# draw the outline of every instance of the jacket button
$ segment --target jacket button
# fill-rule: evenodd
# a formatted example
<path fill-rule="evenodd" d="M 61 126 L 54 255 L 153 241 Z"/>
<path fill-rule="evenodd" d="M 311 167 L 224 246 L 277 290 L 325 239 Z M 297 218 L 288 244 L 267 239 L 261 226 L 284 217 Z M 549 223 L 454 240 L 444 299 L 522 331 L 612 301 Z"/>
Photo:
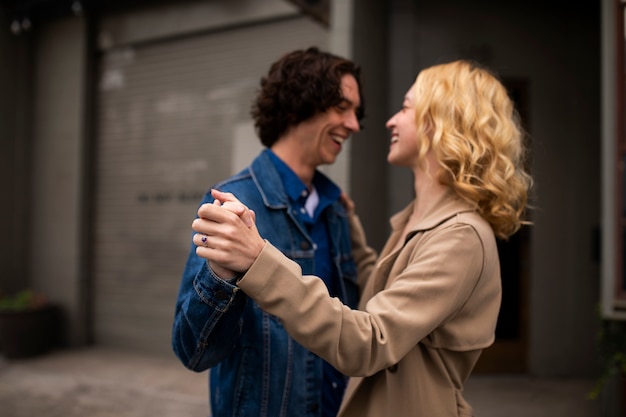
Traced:
<path fill-rule="evenodd" d="M 229 297 L 227 293 L 223 290 L 221 289 L 217 289 L 214 294 L 217 299 L 220 300 L 227 300 Z"/>
<path fill-rule="evenodd" d="M 303 241 L 300 243 L 300 247 L 302 250 L 306 250 L 310 249 L 311 246 L 309 242 L 307 241 Z"/>
<path fill-rule="evenodd" d="M 398 365 L 396 364 L 393 365 L 387 368 L 390 373 L 395 373 L 397 371 L 398 367 Z"/>

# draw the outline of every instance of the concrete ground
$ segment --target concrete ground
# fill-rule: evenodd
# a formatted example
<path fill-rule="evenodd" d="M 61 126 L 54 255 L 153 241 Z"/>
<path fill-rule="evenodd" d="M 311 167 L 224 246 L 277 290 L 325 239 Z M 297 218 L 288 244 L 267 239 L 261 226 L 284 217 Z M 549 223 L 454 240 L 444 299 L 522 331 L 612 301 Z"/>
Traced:
<path fill-rule="evenodd" d="M 56 351 L 36 358 L 16 360 L 0 359 L 0 417 L 205 417 L 209 416 L 207 394 L 207 372 L 199 374 L 187 370 L 173 357 L 158 357 L 107 348 L 98 347 L 89 349 Z M 586 395 L 592 387 L 593 380 L 534 379 L 524 376 L 474 375 L 467 384 L 465 397 L 474 406 L 477 417 L 598 417 L 602 415 L 598 401 L 587 400 Z"/>

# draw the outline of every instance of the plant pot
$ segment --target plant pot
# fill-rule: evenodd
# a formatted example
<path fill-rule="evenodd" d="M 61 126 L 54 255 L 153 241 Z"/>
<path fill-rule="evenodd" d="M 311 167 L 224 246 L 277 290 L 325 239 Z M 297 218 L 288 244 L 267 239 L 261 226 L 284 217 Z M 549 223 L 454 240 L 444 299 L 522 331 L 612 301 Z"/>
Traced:
<path fill-rule="evenodd" d="M 618 396 L 619 402 L 618 406 L 619 410 L 619 416 L 626 416 L 626 372 L 620 372 L 619 381 L 619 387 Z"/>
<path fill-rule="evenodd" d="M 60 329 L 60 312 L 57 306 L 50 304 L 37 308 L 20 311 L 0 311 L 0 353 L 7 358 L 25 358 L 40 355 L 47 352 L 58 344 Z"/>

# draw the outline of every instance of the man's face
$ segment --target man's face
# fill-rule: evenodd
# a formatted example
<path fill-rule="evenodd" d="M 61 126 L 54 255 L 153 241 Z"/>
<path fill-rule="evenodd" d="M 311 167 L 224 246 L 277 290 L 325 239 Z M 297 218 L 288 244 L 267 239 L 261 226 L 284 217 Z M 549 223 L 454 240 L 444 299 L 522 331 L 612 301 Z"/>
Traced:
<path fill-rule="evenodd" d="M 342 101 L 338 105 L 303 122 L 298 126 L 302 139 L 301 143 L 304 149 L 304 156 L 307 164 L 313 167 L 334 163 L 344 144 L 351 134 L 360 131 L 360 126 L 357 117 L 357 111 L 360 106 L 360 98 L 358 84 L 353 76 L 347 74 L 342 77 L 341 82 Z"/>

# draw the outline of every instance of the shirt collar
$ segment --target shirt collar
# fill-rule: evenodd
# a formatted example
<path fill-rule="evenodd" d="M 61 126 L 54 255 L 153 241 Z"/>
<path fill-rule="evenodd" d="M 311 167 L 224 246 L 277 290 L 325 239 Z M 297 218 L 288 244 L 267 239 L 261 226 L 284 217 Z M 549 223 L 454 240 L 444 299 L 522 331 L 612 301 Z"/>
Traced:
<path fill-rule="evenodd" d="M 269 148 L 268 153 L 282 180 L 286 192 L 291 201 L 298 201 L 299 198 L 307 198 L 310 192 L 304 183 L 287 164 L 283 161 Z M 339 198 L 341 191 L 338 186 L 322 173 L 316 170 L 312 182 L 318 193 L 320 198 L 320 202 L 327 201 L 335 201 Z"/>

